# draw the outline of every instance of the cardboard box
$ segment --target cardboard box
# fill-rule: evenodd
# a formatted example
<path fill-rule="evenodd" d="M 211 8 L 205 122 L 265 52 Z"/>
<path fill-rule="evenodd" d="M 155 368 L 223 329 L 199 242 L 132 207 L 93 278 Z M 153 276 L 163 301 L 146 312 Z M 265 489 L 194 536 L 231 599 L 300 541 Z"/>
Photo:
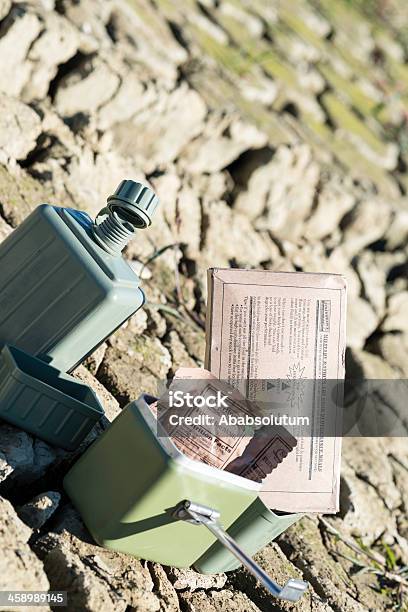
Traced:
<path fill-rule="evenodd" d="M 215 268 L 208 271 L 208 294 L 206 368 L 216 377 L 231 384 L 236 383 L 250 401 L 262 402 L 265 394 L 280 406 L 294 407 L 298 414 L 308 415 L 309 425 L 298 429 L 298 443 L 293 452 L 264 479 L 261 498 L 270 509 L 289 512 L 320 512 L 333 513 L 338 512 L 341 450 L 341 382 L 344 378 L 346 295 L 346 282 L 342 276 L 333 274 L 297 273 Z"/>

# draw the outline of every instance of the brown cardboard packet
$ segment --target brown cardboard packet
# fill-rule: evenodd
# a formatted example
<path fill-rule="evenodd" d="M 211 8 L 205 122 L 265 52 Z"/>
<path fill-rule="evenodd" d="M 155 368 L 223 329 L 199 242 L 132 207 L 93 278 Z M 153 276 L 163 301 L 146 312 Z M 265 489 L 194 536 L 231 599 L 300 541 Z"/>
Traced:
<path fill-rule="evenodd" d="M 259 482 L 276 467 L 296 447 L 296 439 L 280 426 L 273 427 L 269 436 L 254 436 L 255 431 L 251 431 L 251 435 L 234 434 L 232 427 L 216 428 L 218 435 L 214 435 L 214 429 L 201 424 L 196 426 L 191 425 L 183 431 L 183 426 L 178 425 L 172 429 L 165 421 L 166 414 L 178 412 L 174 409 L 169 409 L 167 401 L 168 397 L 166 393 L 152 409 L 178 448 L 189 457 Z M 258 414 L 257 408 L 252 402 L 248 402 L 238 390 L 218 379 L 205 369 L 197 368 L 178 368 L 168 391 L 182 390 L 197 395 L 215 394 L 218 389 L 229 398 L 228 402 L 234 415 Z M 202 415 L 204 410 L 193 408 L 182 413 L 189 416 Z M 206 413 L 219 420 L 220 409 L 206 409 Z M 191 435 L 193 431 L 198 435 Z"/>
<path fill-rule="evenodd" d="M 271 509 L 288 512 L 318 512 L 333 513 L 338 512 L 341 450 L 341 409 L 334 405 L 312 400 L 309 391 L 314 385 L 313 380 L 319 380 L 319 387 L 327 381 L 344 379 L 346 292 L 346 280 L 339 275 L 213 268 L 208 271 L 208 290 L 206 367 L 215 377 L 229 382 L 246 381 L 246 398 L 256 402 L 265 391 L 266 380 L 275 379 L 280 393 L 285 385 L 295 390 L 290 400 L 296 399 L 303 414 L 310 414 L 311 429 L 298 437 L 298 443 L 294 452 L 264 479 L 261 494 L 262 501 Z M 325 435 L 326 417 L 331 423 L 330 436 Z"/>

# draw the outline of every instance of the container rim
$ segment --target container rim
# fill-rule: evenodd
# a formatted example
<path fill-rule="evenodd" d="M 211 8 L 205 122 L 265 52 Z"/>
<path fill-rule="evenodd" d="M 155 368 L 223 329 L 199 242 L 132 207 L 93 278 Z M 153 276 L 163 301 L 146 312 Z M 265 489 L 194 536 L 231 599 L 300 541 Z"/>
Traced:
<path fill-rule="evenodd" d="M 224 470 L 206 464 L 197 460 L 190 458 L 180 451 L 175 444 L 167 435 L 163 429 L 163 437 L 158 437 L 157 432 L 162 428 L 148 406 L 159 399 L 149 394 L 141 394 L 137 400 L 130 403 L 137 406 L 140 414 L 158 443 L 167 454 L 183 468 L 195 471 L 201 475 L 217 479 L 242 488 L 256 492 L 261 490 L 262 484 Z"/>

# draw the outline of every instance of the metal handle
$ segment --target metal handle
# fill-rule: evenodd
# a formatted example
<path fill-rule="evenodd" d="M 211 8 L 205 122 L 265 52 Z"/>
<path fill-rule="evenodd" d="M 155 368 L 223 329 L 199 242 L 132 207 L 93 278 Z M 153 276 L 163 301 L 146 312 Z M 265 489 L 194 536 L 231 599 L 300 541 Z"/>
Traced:
<path fill-rule="evenodd" d="M 208 528 L 213 535 L 253 574 L 273 596 L 289 601 L 295 602 L 299 600 L 309 585 L 302 580 L 294 579 L 289 579 L 283 587 L 279 586 L 250 556 L 246 554 L 230 535 L 226 532 L 218 521 L 220 515 L 218 511 L 203 505 L 192 502 L 189 500 L 182 500 L 173 513 L 174 517 L 196 525 L 203 525 Z"/>

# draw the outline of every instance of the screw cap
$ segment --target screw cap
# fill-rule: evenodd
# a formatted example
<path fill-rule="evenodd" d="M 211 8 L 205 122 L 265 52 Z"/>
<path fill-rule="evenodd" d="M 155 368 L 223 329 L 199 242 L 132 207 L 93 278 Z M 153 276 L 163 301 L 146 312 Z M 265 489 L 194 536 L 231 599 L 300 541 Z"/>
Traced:
<path fill-rule="evenodd" d="M 145 228 L 151 225 L 153 215 L 159 203 L 159 200 L 155 193 L 148 187 L 138 182 L 130 180 L 123 180 L 119 185 L 114 193 L 107 199 L 109 211 L 115 212 L 121 217 L 133 224 L 135 228 Z"/>

